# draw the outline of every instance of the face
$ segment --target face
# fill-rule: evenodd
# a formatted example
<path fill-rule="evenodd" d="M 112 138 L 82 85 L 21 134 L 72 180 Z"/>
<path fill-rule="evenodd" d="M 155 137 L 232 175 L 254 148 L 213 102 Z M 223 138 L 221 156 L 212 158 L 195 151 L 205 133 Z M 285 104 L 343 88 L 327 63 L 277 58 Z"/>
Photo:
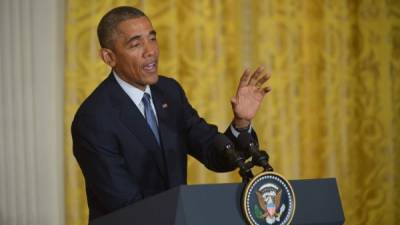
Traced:
<path fill-rule="evenodd" d="M 149 19 L 146 17 L 140 17 L 122 21 L 117 27 L 118 32 L 115 36 L 114 41 L 114 49 L 109 49 L 103 48 L 100 53 L 103 60 L 114 69 L 117 74 L 125 81 L 138 88 L 144 90 L 147 85 L 152 85 L 158 81 L 158 72 L 157 74 L 159 50 L 156 38 L 156 34 Z"/>

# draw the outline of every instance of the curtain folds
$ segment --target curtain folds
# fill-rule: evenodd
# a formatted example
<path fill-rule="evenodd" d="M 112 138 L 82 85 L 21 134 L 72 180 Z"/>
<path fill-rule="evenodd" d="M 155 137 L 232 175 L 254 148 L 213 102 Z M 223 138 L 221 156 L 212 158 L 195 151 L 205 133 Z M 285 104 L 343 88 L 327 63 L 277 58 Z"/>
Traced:
<path fill-rule="evenodd" d="M 229 100 L 234 93 L 243 69 L 263 64 L 272 72 L 272 91 L 267 97 L 253 124 L 261 142 L 261 147 L 269 152 L 274 169 L 290 179 L 337 177 L 347 223 L 355 225 L 396 224 L 400 223 L 400 175 L 400 51 L 400 4 L 396 1 L 349 0 L 327 1 L 318 0 L 310 1 L 269 0 L 263 1 L 230 0 L 222 1 L 199 0 L 195 1 L 174 0 L 158 1 L 121 1 L 68 0 L 66 9 L 65 116 L 65 194 L 68 225 L 82 225 L 87 223 L 87 210 L 84 184 L 80 170 L 72 154 L 70 127 L 74 113 L 84 99 L 109 72 L 97 54 L 99 48 L 96 33 L 97 23 L 105 12 L 118 5 L 131 5 L 144 9 L 157 31 L 161 54 L 159 72 L 176 79 L 182 84 L 191 103 L 206 120 L 218 125 L 221 132 L 228 126 L 232 118 Z M 240 182 L 237 171 L 224 174 L 216 174 L 208 171 L 194 159 L 190 159 L 188 165 L 189 183 Z"/>

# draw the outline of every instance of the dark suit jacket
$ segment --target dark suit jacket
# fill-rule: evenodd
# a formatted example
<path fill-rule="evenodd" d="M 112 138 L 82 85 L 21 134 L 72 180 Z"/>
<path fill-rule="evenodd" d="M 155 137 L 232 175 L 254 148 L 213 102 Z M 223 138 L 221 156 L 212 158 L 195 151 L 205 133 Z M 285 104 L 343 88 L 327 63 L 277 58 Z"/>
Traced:
<path fill-rule="evenodd" d="M 234 169 L 233 165 L 227 162 L 226 158 L 214 149 L 213 140 L 218 131 L 216 127 L 205 122 L 190 105 L 181 87 L 175 80 L 161 76 L 158 82 L 150 87 L 159 123 L 159 130 L 162 146 L 158 145 L 146 121 L 134 103 L 123 90 L 111 73 L 82 104 L 76 114 L 72 124 L 73 152 L 84 174 L 89 210 L 90 220 L 130 204 L 136 201 L 161 192 L 173 187 L 186 183 L 187 171 L 187 154 L 191 155 L 201 162 L 209 169 L 222 172 Z M 229 138 L 235 139 L 228 128 L 226 134 Z"/>

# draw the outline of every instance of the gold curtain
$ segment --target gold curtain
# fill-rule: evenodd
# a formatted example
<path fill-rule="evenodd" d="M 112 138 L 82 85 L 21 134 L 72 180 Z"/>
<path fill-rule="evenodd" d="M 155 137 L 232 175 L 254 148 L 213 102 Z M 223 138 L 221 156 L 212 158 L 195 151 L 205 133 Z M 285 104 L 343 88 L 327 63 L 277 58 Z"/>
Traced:
<path fill-rule="evenodd" d="M 161 51 L 159 72 L 175 78 L 182 84 L 193 106 L 210 122 L 216 124 L 223 130 L 228 126 L 232 117 L 229 100 L 235 91 L 238 80 L 244 68 L 264 64 L 273 74 L 270 84 L 273 90 L 267 97 L 253 124 L 258 133 L 262 148 L 268 150 L 274 169 L 290 179 L 336 177 L 343 203 L 347 224 L 357 225 L 396 224 L 400 222 L 400 3 L 394 0 L 379 1 L 367 0 L 304 1 L 294 0 L 244 0 L 228 1 L 198 0 L 194 1 L 174 0 L 125 1 L 121 0 L 67 0 L 66 16 L 65 111 L 65 178 L 66 219 L 68 225 L 86 225 L 88 212 L 82 175 L 72 154 L 70 130 L 71 121 L 78 106 L 84 99 L 108 73 L 109 69 L 102 63 L 97 54 L 99 48 L 95 30 L 102 15 L 113 7 L 119 5 L 131 5 L 143 9 L 151 19 L 157 31 Z M 225 174 L 216 174 L 208 171 L 191 158 L 189 164 L 189 183 L 240 182 L 237 171 Z"/>

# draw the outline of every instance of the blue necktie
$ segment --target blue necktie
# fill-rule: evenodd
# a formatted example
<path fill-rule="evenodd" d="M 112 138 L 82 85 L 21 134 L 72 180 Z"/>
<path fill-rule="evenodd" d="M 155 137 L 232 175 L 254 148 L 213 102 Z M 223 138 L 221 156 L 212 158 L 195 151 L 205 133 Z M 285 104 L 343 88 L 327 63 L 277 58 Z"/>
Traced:
<path fill-rule="evenodd" d="M 151 98 L 149 93 L 144 93 L 142 100 L 142 102 L 144 106 L 144 112 L 146 120 L 154 135 L 156 139 L 158 144 L 160 145 L 160 141 L 159 136 L 157 123 L 154 111 L 153 110 L 150 101 Z"/>

